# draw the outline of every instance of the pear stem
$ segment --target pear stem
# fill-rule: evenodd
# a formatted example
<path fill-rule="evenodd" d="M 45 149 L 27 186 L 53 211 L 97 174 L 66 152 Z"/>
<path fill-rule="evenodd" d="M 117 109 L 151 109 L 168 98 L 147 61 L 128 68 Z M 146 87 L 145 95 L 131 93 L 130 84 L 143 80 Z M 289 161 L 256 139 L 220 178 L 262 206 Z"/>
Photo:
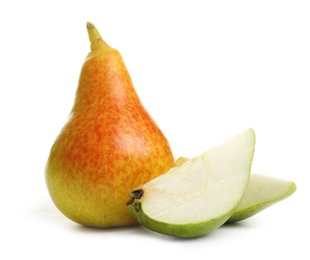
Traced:
<path fill-rule="evenodd" d="M 110 48 L 110 47 L 102 38 L 99 32 L 95 26 L 91 22 L 87 22 L 86 26 L 87 28 L 89 38 L 91 45 L 90 47 L 92 52 L 93 51 L 100 49 Z"/>

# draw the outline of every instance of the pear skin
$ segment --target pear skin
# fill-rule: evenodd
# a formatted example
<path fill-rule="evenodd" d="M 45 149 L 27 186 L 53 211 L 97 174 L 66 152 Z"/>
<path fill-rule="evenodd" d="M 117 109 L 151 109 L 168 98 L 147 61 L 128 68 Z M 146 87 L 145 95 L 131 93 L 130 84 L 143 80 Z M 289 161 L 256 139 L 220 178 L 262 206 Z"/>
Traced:
<path fill-rule="evenodd" d="M 45 176 L 47 185 L 51 198 L 60 211 L 70 219 L 82 225 L 105 228 L 107 227 L 133 225 L 137 224 L 136 220 L 130 214 L 126 205 L 128 191 L 133 189 L 166 172 L 176 165 L 167 139 L 143 106 L 134 88 L 131 78 L 120 54 L 117 50 L 109 46 L 101 37 L 94 25 L 88 22 L 87 27 L 91 47 L 91 51 L 86 58 L 82 67 L 78 84 L 75 101 L 69 119 L 52 146 L 46 167 Z"/>

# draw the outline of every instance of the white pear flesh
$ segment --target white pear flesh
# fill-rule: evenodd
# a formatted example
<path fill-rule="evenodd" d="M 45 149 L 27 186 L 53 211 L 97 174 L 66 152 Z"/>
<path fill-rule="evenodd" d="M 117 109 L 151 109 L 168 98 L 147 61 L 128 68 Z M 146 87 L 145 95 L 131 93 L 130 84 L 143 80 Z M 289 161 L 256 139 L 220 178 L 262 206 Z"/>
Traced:
<path fill-rule="evenodd" d="M 249 183 L 245 193 L 241 201 L 233 215 L 229 218 L 228 222 L 237 222 L 249 218 L 276 203 L 288 197 L 296 191 L 296 186 L 294 182 L 273 177 L 260 174 L 251 174 Z"/>
<path fill-rule="evenodd" d="M 238 222 L 244 220 L 253 216 L 267 208 L 285 199 L 290 196 L 296 191 L 297 187 L 295 183 L 291 181 L 282 179 L 260 174 L 252 173 L 250 177 L 249 183 L 245 193 L 241 201 L 236 210 L 228 220 L 228 223 Z M 190 159 L 183 157 L 179 157 L 176 161 L 176 166 L 180 166 L 184 163 Z"/>
<path fill-rule="evenodd" d="M 131 199 L 128 203 L 130 211 L 140 224 L 151 230 L 171 236 L 187 238 L 188 237 L 196 237 L 204 235 L 214 230 L 224 224 L 231 216 L 240 202 L 245 192 L 249 179 L 255 147 L 255 132 L 251 129 L 249 129 L 194 158 L 141 186 L 130 193 Z"/>

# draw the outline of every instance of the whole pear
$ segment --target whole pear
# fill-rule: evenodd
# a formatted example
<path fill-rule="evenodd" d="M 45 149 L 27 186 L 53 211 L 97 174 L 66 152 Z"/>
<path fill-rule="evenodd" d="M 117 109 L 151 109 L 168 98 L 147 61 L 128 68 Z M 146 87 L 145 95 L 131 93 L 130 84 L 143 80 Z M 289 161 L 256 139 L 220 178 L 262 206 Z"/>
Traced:
<path fill-rule="evenodd" d="M 93 24 L 88 22 L 87 29 L 91 46 L 91 51 L 86 58 L 81 70 L 75 101 L 68 121 L 53 144 L 47 163 L 45 176 L 47 185 L 51 198 L 60 211 L 70 219 L 82 225 L 97 227 L 106 227 L 132 225 L 137 224 L 136 220 L 130 214 L 126 205 L 128 191 L 166 172 L 176 165 L 167 139 L 143 106 L 133 86 L 131 78 L 119 52 L 104 41 Z"/>

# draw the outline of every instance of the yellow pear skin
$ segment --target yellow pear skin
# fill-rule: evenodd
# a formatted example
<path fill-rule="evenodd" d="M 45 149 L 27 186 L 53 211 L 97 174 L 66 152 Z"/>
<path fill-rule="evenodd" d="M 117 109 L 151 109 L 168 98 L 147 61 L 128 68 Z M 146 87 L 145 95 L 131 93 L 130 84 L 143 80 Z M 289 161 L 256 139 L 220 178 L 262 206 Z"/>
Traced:
<path fill-rule="evenodd" d="M 91 46 L 91 51 L 86 58 L 81 70 L 75 101 L 69 119 L 52 146 L 46 167 L 45 178 L 51 198 L 60 211 L 70 219 L 82 225 L 105 228 L 107 227 L 133 225 L 137 223 L 128 210 L 126 204 L 129 191 L 166 172 L 176 165 L 167 139 L 143 106 L 133 86 L 130 76 L 119 52 L 110 46 L 103 40 L 94 25 L 88 22 L 87 29 Z"/>

